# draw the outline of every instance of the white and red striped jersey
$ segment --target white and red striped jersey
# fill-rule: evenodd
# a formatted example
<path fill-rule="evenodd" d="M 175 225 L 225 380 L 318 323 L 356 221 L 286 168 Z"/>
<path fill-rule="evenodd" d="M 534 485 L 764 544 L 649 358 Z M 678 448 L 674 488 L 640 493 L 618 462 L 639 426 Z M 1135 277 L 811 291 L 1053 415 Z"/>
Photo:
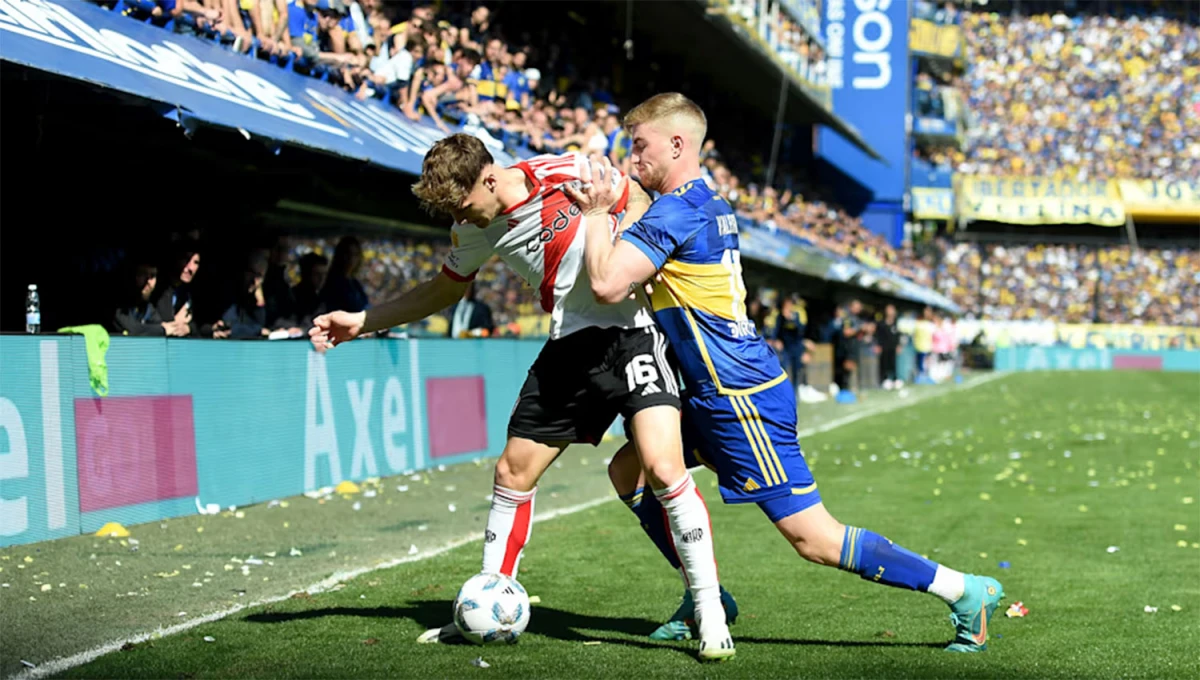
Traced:
<path fill-rule="evenodd" d="M 583 257 L 585 237 L 582 212 L 561 189 L 566 184 L 580 185 L 580 167 L 588 160 L 581 154 L 573 153 L 538 156 L 511 166 L 522 170 L 533 187 L 528 197 L 499 215 L 485 229 L 469 224 L 455 224 L 452 229 L 452 248 L 443 266 L 443 273 L 458 281 L 472 280 L 479 269 L 493 254 L 497 255 L 539 292 L 542 309 L 551 315 L 550 338 L 556 339 L 587 327 L 641 328 L 654 323 L 649 311 L 636 300 L 627 300 L 610 306 L 595 302 Z M 628 195 L 627 189 L 615 208 L 613 213 L 623 213 Z M 619 218 L 614 214 L 609 218 L 615 236 Z M 615 171 L 614 185 L 623 177 Z"/>

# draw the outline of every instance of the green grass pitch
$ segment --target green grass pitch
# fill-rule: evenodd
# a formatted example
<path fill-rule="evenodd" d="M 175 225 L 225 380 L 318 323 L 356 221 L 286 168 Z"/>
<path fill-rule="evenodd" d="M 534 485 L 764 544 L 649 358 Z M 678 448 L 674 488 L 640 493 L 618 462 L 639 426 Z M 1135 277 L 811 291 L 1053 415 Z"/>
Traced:
<path fill-rule="evenodd" d="M 518 577 L 538 598 L 527 634 L 515 646 L 416 645 L 418 633 L 449 622 L 451 603 L 459 585 L 478 569 L 480 544 L 475 540 L 432 557 L 362 574 L 317 594 L 305 593 L 108 654 L 60 675 L 91 678 L 328 677 L 548 678 L 595 677 L 1054 677 L 1200 677 L 1200 463 L 1200 382 L 1195 375 L 1144 373 L 1046 373 L 1011 375 L 970 390 L 951 391 L 802 440 L 828 509 L 844 523 L 866 527 L 948 566 L 1001 579 L 1008 596 L 993 620 L 988 652 L 974 656 L 942 652 L 952 633 L 947 607 L 929 595 L 891 589 L 800 560 L 756 508 L 721 505 L 711 474 L 695 473 L 712 512 L 721 580 L 738 598 L 743 614 L 732 630 L 739 649 L 735 660 L 718 666 L 698 666 L 693 643 L 657 643 L 644 637 L 676 607 L 682 586 L 620 503 L 608 502 L 536 525 Z M 117 637 L 179 608 L 199 614 L 264 595 L 260 574 L 298 589 L 315 581 L 289 549 L 326 558 L 321 577 L 340 569 L 371 566 L 371 555 L 440 530 L 442 542 L 481 530 L 487 512 L 488 464 L 438 472 L 432 482 L 387 478 L 374 498 L 291 499 L 290 508 L 249 508 L 246 517 L 190 518 L 134 531 L 144 547 L 136 553 L 112 541 L 85 536 L 45 547 L 37 556 L 29 546 L 0 550 L 2 591 L 3 675 L 21 671 L 20 658 L 85 650 L 91 628 L 54 627 L 54 621 L 85 616 Z M 539 510 L 604 495 L 602 458 L 611 448 L 570 450 L 544 480 Z M 368 535 L 346 528 L 367 515 L 351 504 L 373 502 L 381 529 Z M 275 566 L 255 565 L 248 576 L 237 561 L 256 551 L 273 551 Z M 123 577 L 143 596 L 118 596 L 105 584 Z M 450 487 L 471 495 L 450 515 L 444 497 Z M 1030 611 L 1025 618 L 1005 618 L 1004 608 L 1020 599 Z M 30 580 L 45 563 L 48 593 Z M 189 573 L 163 577 L 186 561 Z M 13 566 L 35 556 L 19 574 Z M 139 559 L 142 572 L 125 573 Z M 67 637 L 71 645 L 42 640 Z M 92 596 L 75 583 L 91 583 Z"/>

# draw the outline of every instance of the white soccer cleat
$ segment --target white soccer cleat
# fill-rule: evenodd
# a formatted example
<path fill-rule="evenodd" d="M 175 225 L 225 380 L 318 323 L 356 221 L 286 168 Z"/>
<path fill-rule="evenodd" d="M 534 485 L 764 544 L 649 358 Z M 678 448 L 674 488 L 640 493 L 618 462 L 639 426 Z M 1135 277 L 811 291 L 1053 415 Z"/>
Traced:
<path fill-rule="evenodd" d="M 460 640 L 464 640 L 463 636 L 454 623 L 450 623 L 440 628 L 435 628 L 427 630 L 417 638 L 417 644 L 433 644 Z"/>
<path fill-rule="evenodd" d="M 734 658 L 736 652 L 733 640 L 727 625 L 723 622 L 717 625 L 705 626 L 702 620 L 700 626 L 700 644 L 698 657 L 701 662 L 723 662 Z"/>

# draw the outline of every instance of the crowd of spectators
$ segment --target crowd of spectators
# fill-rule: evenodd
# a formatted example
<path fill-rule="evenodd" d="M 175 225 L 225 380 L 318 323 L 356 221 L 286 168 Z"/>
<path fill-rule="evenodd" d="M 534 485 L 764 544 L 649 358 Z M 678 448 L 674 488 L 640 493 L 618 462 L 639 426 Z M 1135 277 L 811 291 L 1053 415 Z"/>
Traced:
<path fill-rule="evenodd" d="M 725 12 L 745 31 L 775 53 L 784 66 L 799 80 L 817 88 L 825 106 L 831 106 L 825 46 L 820 37 L 820 11 L 816 0 L 784 0 L 772 4 L 773 10 L 765 15 L 760 14 L 761 4 L 756 0 L 708 0 L 713 12 Z"/>
<path fill-rule="evenodd" d="M 971 58 L 964 91 L 975 120 L 965 153 L 955 169 L 966 174 L 1046 176 L 1079 181 L 1126 178 L 1200 181 L 1200 33 L 1194 19 L 1145 14 L 1149 3 L 1132 3 L 1118 15 L 1080 14 L 1072 17 L 1061 13 L 1026 16 L 977 12 L 965 13 L 962 21 Z"/>
<path fill-rule="evenodd" d="M 749 218 L 771 233 L 781 235 L 803 247 L 820 249 L 834 259 L 849 258 L 871 267 L 885 269 L 923 285 L 932 285 L 929 268 L 908 247 L 894 248 L 883 237 L 865 228 L 860 217 L 850 216 L 840 205 L 828 199 L 829 187 L 811 184 L 798 177 L 791 178 L 794 186 L 805 187 L 801 192 L 790 189 L 778 190 L 772 186 L 760 187 L 753 183 L 743 183 L 720 159 L 720 155 L 710 152 L 703 163 L 716 189 L 741 215 Z"/>
<path fill-rule="evenodd" d="M 1138 323 L 1194 327 L 1200 324 L 1200 250 L 1176 248 L 1134 250 L 1128 246 L 1093 247 L 1080 245 L 1012 245 L 941 242 L 941 260 L 936 272 L 937 288 L 961 307 L 969 318 L 997 320 L 1052 321 L 1075 323 Z"/>
<path fill-rule="evenodd" d="M 968 74 L 942 83 L 921 72 L 917 85 L 917 111 L 936 117 L 955 117 L 965 95 L 974 120 L 967 149 L 925 148 L 916 151 L 934 166 L 970 173 L 1066 175 L 1074 179 L 1117 176 L 1199 180 L 1200 171 L 1200 38 L 1194 25 L 1165 17 L 1017 16 L 959 12 L 953 3 L 916 3 L 918 16 L 940 23 L 962 23 L 973 58 Z M 552 43 L 542 47 L 508 41 L 486 5 L 472 3 L 457 15 L 433 4 L 389 3 L 382 0 L 94 0 L 134 19 L 219 42 L 240 53 L 339 84 L 359 98 L 380 97 L 405 115 L 448 130 L 453 126 L 489 135 L 506 147 L 538 153 L 572 151 L 605 156 L 629 171 L 629 140 L 620 126 L 620 113 L 607 81 L 566 84 L 560 49 Z M 703 151 L 708 179 L 738 212 L 768 231 L 839 258 L 849 258 L 940 289 L 971 314 L 987 318 L 1196 324 L 1199 262 L 1194 251 L 1129 251 L 1123 248 L 980 246 L 940 243 L 941 258 L 920 258 L 907 246 L 895 249 L 828 198 L 832 191 L 805 177 L 788 176 L 778 187 L 761 186 L 732 171 L 710 140 Z M 321 308 L 359 309 L 390 297 L 438 270 L 449 243 L 406 238 L 332 241 L 309 239 L 251 253 L 235 301 L 209 323 L 195 323 L 186 291 L 199 265 L 198 251 L 181 248 L 160 281 L 151 262 L 139 262 L 130 273 L 130 294 L 112 319 L 116 331 L 213 337 L 295 337 Z M 816 3 L 797 0 L 766 17 L 758 17 L 759 2 L 712 0 L 752 29 L 806 82 L 823 84 L 825 58 L 812 21 Z M 504 267 L 490 264 L 480 273 L 473 295 L 493 312 L 497 333 L 516 334 L 520 317 L 535 315 L 534 292 Z M 1079 125 L 1079 112 L 1088 112 L 1089 124 Z"/>

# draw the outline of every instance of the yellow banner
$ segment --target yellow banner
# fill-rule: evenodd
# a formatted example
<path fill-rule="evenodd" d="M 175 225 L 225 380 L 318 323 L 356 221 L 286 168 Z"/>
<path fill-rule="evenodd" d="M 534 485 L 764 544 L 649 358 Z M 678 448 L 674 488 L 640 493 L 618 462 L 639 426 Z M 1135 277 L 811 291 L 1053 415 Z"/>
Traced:
<path fill-rule="evenodd" d="M 992 176 L 958 176 L 956 192 L 959 214 L 969 219 L 1014 224 L 1038 225 L 1043 224 L 1090 224 L 1104 226 L 1122 226 L 1125 222 L 1125 210 L 1115 182 L 1107 181 L 1082 182 L 1060 181 L 1043 178 L 1027 178 Z"/>
<path fill-rule="evenodd" d="M 939 25 L 929 21 L 915 18 L 910 25 L 910 47 L 912 51 L 924 53 L 947 58 L 958 58 L 962 57 L 963 35 L 961 28 L 955 25 Z"/>
<path fill-rule="evenodd" d="M 1183 349 L 1196 350 L 1200 349 L 1200 328 L 1164 326 L 1146 326 L 1111 324 L 1057 324 L 1058 341 L 1074 348 L 1166 350 L 1170 349 Z"/>
<path fill-rule="evenodd" d="M 912 211 L 915 218 L 920 219 L 933 219 L 948 220 L 954 218 L 954 193 L 952 189 L 938 188 L 921 188 L 915 187 L 911 189 L 912 201 Z"/>
<path fill-rule="evenodd" d="M 1200 185 L 1185 181 L 1168 182 L 1156 180 L 1131 180 L 1123 179 L 1118 181 L 1120 192 L 1126 211 L 1135 217 L 1166 218 L 1193 218 L 1200 219 Z"/>

